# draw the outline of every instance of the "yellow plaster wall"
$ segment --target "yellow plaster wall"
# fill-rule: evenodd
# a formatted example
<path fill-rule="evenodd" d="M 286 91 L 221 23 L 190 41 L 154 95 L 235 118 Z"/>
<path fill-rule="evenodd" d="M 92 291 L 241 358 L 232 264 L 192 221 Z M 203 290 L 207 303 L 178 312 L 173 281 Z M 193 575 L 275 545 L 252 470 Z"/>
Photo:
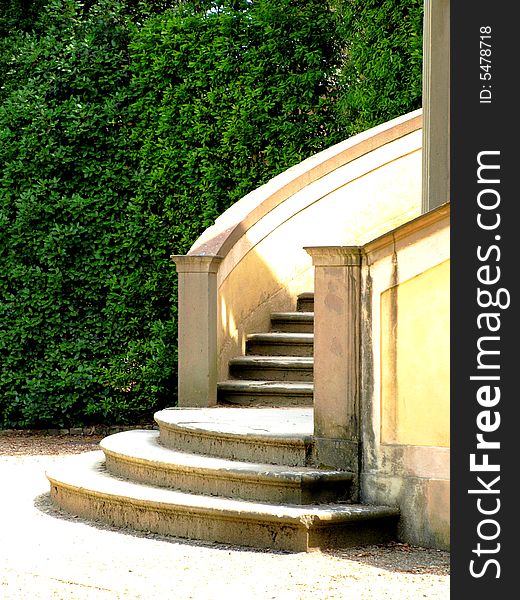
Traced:
<path fill-rule="evenodd" d="M 445 261 L 413 278 L 385 291 L 381 298 L 381 443 L 449 447 L 449 368 L 450 364 L 449 325 L 449 261 Z"/>

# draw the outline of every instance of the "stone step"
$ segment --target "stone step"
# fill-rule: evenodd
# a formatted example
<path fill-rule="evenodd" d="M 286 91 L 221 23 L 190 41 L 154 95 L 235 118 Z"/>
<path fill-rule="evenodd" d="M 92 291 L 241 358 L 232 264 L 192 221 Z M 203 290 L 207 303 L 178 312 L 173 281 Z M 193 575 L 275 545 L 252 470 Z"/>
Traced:
<path fill-rule="evenodd" d="M 53 466 L 47 473 L 51 486 L 51 498 L 61 508 L 80 517 L 100 521 L 115 526 L 153 532 L 158 534 L 205 541 L 298 552 L 318 548 L 344 547 L 363 544 L 380 543 L 394 539 L 398 513 L 397 509 L 388 507 L 340 504 L 311 505 L 302 507 L 293 505 L 276 505 L 187 493 L 130 482 L 110 475 L 105 471 L 103 453 L 91 452 L 70 457 Z"/>
<path fill-rule="evenodd" d="M 244 380 L 250 379 L 255 380 L 284 381 L 300 381 L 313 382 L 313 357 L 282 357 L 276 356 L 272 357 L 260 356 L 242 356 L 229 360 L 229 373 L 232 378 Z"/>
<path fill-rule="evenodd" d="M 247 407 L 252 406 L 312 406 L 313 400 L 313 386 L 312 382 L 255 380 L 228 380 L 217 383 L 217 395 L 219 404 L 235 405 Z"/>
<path fill-rule="evenodd" d="M 314 312 L 295 312 L 277 312 L 271 314 L 271 331 L 276 332 L 305 333 L 313 333 L 314 321 Z"/>
<path fill-rule="evenodd" d="M 314 337 L 313 333 L 293 333 L 272 332 L 268 333 L 257 333 L 248 335 L 246 341 L 246 355 L 279 356 L 298 356 L 313 357 L 313 351 Z"/>
<path fill-rule="evenodd" d="M 105 455 L 107 470 L 112 474 L 141 483 L 176 489 L 184 492 L 234 498 L 260 502 L 298 504 L 314 504 L 344 500 L 348 495 L 352 474 L 344 471 L 327 470 L 305 467 L 292 467 L 236 461 L 176 451 L 166 448 L 159 443 L 159 433 L 155 431 L 134 430 L 109 436 L 103 440 L 100 445 Z"/>
<path fill-rule="evenodd" d="M 306 292 L 308 293 L 303 293 L 298 296 L 297 301 L 297 311 L 306 312 L 314 312 L 314 292 Z"/>
<path fill-rule="evenodd" d="M 155 418 L 160 430 L 160 440 L 163 446 L 180 451 L 240 461 L 291 466 L 308 466 L 312 450 L 313 420 L 313 411 L 311 407 L 295 408 L 245 408 L 214 407 L 200 409 L 178 408 L 165 409 L 156 413 Z"/>

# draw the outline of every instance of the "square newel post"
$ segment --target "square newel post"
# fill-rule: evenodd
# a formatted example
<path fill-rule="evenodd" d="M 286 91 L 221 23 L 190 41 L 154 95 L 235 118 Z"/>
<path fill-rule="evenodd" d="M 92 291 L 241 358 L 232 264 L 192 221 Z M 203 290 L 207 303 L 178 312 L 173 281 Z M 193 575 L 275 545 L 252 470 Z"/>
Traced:
<path fill-rule="evenodd" d="M 450 0 L 424 0 L 423 57 L 423 166 L 422 213 L 427 212 L 447 202 L 450 198 Z"/>
<path fill-rule="evenodd" d="M 314 419 L 315 459 L 318 464 L 349 470 L 358 474 L 360 378 L 360 320 L 361 268 L 362 252 L 359 247 L 313 247 L 304 249 L 311 255 L 315 271 L 314 310 Z"/>
<path fill-rule="evenodd" d="M 171 258 L 175 262 L 178 275 L 178 405 L 184 407 L 205 407 L 215 405 L 217 401 L 217 272 L 223 257 L 216 256 L 176 255 Z"/>

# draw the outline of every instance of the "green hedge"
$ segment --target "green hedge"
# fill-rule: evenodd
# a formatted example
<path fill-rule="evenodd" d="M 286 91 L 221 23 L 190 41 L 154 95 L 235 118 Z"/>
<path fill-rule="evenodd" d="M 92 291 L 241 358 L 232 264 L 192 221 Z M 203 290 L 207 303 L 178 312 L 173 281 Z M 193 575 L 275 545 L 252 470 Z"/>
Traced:
<path fill-rule="evenodd" d="M 251 5 L 244 1 L 242 9 L 222 9 L 218 12 L 170 11 L 150 20 L 136 34 L 131 44 L 133 89 L 135 95 L 132 134 L 136 149 L 135 160 L 139 166 L 137 200 L 143 203 L 160 200 L 162 213 L 172 231 L 172 247 L 178 253 L 185 252 L 201 232 L 235 201 L 274 175 L 340 139 L 334 115 L 334 96 L 328 82 L 335 64 L 334 40 L 330 34 L 333 16 L 319 0 L 297 3 L 292 0 L 264 1 L 258 0 Z"/>
<path fill-rule="evenodd" d="M 284 169 L 351 134 L 418 107 L 420 100 L 420 29 L 422 1 L 335 0 L 333 10 L 321 0 L 82 0 L 7 0 L 0 5 L 0 427 L 59 427 L 99 423 L 126 423 L 150 418 L 154 410 L 176 402 L 176 276 L 169 255 L 185 253 L 201 232 L 231 204 Z"/>
<path fill-rule="evenodd" d="M 172 278 L 166 242 L 153 246 L 159 234 L 147 214 L 143 214 L 132 200 L 134 189 L 128 111 L 130 103 L 129 30 L 122 3 L 101 1 L 85 12 L 78 1 L 52 1 L 41 18 L 39 33 L 12 35 L 8 70 L 4 76 L 0 114 L 0 298 L 1 421 L 3 426 L 58 426 L 79 425 L 101 420 L 123 421 L 148 415 L 150 407 L 167 398 L 174 386 L 175 352 L 166 350 L 176 337 L 172 313 Z"/>
<path fill-rule="evenodd" d="M 339 139 L 333 111 L 335 97 L 329 83 L 335 60 L 332 15 L 320 2 L 266 1 L 221 3 L 185 3 L 170 9 L 167 2 L 51 0 L 21 29 L 0 12 L 3 34 L 0 51 L 0 427 L 72 426 L 98 422 L 124 423 L 150 417 L 155 409 L 176 403 L 176 277 L 168 255 L 185 252 L 205 227 L 234 201 L 275 174 Z"/>
<path fill-rule="evenodd" d="M 338 0 L 339 31 L 343 44 L 345 58 L 340 77 L 342 92 L 338 108 L 340 121 L 345 132 L 349 136 L 421 107 L 422 83 L 422 36 L 423 0 Z"/>

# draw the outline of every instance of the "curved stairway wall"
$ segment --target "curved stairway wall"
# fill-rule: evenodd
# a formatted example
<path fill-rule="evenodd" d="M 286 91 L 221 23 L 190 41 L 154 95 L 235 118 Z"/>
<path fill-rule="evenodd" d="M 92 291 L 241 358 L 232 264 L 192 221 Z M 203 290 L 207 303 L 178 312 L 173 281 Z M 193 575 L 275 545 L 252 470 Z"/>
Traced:
<path fill-rule="evenodd" d="M 358 136 L 289 170 L 238 203 L 201 237 L 188 256 L 174 257 L 179 275 L 179 406 L 154 415 L 160 432 L 129 432 L 104 439 L 101 452 L 78 457 L 48 473 L 53 500 L 66 511 L 116 525 L 187 538 L 294 551 L 382 542 L 396 538 L 423 546 L 448 547 L 449 532 L 449 203 L 420 216 L 420 113 L 414 113 Z M 241 407 L 216 406 L 217 358 L 226 377 L 229 357 L 242 354 L 245 336 L 249 333 L 245 355 L 229 361 L 232 381 L 219 383 L 229 387 L 251 379 L 243 400 L 220 398 Z M 313 402 L 265 405 L 265 396 L 282 386 L 285 397 L 293 384 Z M 269 318 L 274 328 L 270 333 L 262 333 Z M 284 312 L 296 299 L 296 312 Z"/>
<path fill-rule="evenodd" d="M 185 259 L 195 260 L 199 257 L 220 257 L 214 270 L 216 278 L 216 334 L 217 380 L 227 379 L 229 359 L 243 354 L 247 334 L 268 329 L 270 314 L 294 305 L 299 294 L 313 290 L 313 270 L 311 261 L 303 246 L 336 245 L 360 245 L 418 216 L 421 210 L 421 168 L 422 120 L 421 111 L 416 111 L 351 138 L 312 157 L 284 172 L 243 198 L 222 215 L 194 244 Z M 182 379 L 182 343 L 180 339 L 180 375 Z M 187 368 L 192 372 L 194 364 Z"/>

